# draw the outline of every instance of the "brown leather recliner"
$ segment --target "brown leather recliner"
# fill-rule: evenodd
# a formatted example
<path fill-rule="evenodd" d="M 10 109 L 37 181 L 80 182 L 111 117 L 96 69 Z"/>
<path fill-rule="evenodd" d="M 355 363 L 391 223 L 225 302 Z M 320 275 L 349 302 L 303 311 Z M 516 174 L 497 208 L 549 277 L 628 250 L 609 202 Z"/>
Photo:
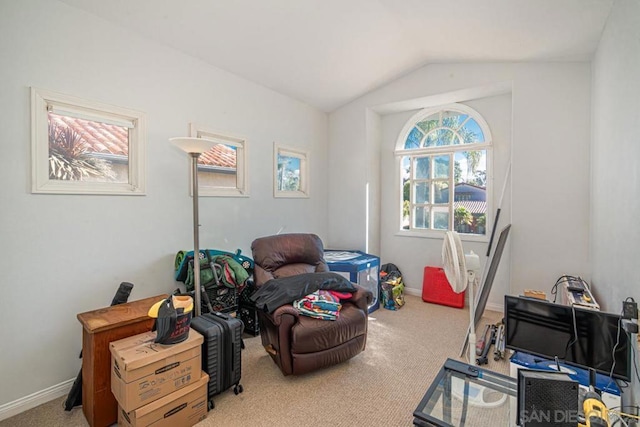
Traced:
<path fill-rule="evenodd" d="M 356 355 L 365 349 L 367 333 L 368 307 L 372 300 L 372 295 L 370 291 L 354 284 L 357 290 L 349 300 L 341 301 L 342 307 L 337 320 L 322 320 L 302 315 L 290 304 L 281 305 L 271 313 L 259 311 L 259 316 L 262 344 L 284 375 L 305 373 L 342 362 Z M 252 244 L 252 252 L 255 265 L 254 279 L 257 289 L 269 280 L 307 273 L 329 272 L 324 257 L 323 244 L 319 237 L 313 234 L 285 234 L 256 239 Z"/>

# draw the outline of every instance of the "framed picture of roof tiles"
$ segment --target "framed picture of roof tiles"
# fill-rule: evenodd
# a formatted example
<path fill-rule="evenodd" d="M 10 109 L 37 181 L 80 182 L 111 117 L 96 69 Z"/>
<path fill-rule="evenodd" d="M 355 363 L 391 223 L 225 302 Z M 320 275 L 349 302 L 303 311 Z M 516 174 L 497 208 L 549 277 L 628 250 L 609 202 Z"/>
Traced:
<path fill-rule="evenodd" d="M 32 193 L 79 194 L 144 195 L 146 186 L 145 173 L 146 117 L 142 112 L 36 88 L 31 88 Z"/>
<path fill-rule="evenodd" d="M 309 198 L 309 152 L 295 148 L 287 147 L 274 143 L 274 197 L 279 198 Z"/>
<path fill-rule="evenodd" d="M 237 197 L 249 197 L 247 158 L 247 149 L 246 138 L 228 133 L 207 128 L 194 123 L 189 123 L 189 136 L 193 137 L 204 138 L 218 142 L 212 149 L 202 154 L 198 159 L 198 196 Z"/>

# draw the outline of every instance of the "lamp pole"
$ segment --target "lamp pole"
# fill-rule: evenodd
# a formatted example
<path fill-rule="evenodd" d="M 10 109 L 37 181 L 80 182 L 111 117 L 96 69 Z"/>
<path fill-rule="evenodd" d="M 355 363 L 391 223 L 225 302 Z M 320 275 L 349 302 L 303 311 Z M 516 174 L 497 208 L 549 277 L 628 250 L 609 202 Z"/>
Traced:
<path fill-rule="evenodd" d="M 170 138 L 171 143 L 190 155 L 192 163 L 192 169 L 191 173 L 192 177 L 193 213 L 193 230 L 194 250 L 193 254 L 194 290 L 194 302 L 195 308 L 194 312 L 196 317 L 201 315 L 201 286 L 199 249 L 199 232 L 198 177 L 198 159 L 201 154 L 209 150 L 217 144 L 217 142 L 209 139 L 192 137 L 177 137 L 175 138 Z"/>
<path fill-rule="evenodd" d="M 194 273 L 194 295 L 195 315 L 196 317 L 201 315 L 201 301 L 200 268 L 199 245 L 199 226 L 198 183 L 198 173 L 197 166 L 200 153 L 196 152 L 189 153 L 192 159 L 193 203 L 193 216 L 194 238 L 194 265 L 193 269 Z"/>

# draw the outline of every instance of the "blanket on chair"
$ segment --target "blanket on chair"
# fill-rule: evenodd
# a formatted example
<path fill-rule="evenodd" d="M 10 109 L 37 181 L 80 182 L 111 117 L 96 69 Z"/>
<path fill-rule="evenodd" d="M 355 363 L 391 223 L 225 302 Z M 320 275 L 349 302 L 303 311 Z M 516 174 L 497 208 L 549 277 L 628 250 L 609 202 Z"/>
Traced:
<path fill-rule="evenodd" d="M 353 293 L 357 290 L 352 282 L 337 273 L 329 272 L 323 272 L 321 273 L 308 273 L 287 277 L 269 280 L 261 286 L 251 295 L 250 299 L 256 304 L 256 308 L 265 312 L 272 313 L 280 306 L 291 303 L 321 289 Z"/>

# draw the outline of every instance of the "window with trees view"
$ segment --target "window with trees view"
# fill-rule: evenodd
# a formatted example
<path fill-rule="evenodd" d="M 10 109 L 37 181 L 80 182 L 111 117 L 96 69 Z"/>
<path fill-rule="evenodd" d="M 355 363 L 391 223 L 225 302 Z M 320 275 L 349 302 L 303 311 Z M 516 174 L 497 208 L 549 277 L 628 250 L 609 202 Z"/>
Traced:
<path fill-rule="evenodd" d="M 63 94 L 31 88 L 32 112 L 32 193 L 142 195 L 145 191 L 145 114 L 138 111 L 81 99 Z"/>
<path fill-rule="evenodd" d="M 274 142 L 274 197 L 279 198 L 305 198 L 309 197 L 309 153 L 305 151 L 296 148 L 284 147 Z"/>
<path fill-rule="evenodd" d="M 455 104 L 450 106 L 422 110 L 410 119 L 401 132 L 396 147 L 395 154 L 400 164 L 400 178 L 402 193 L 401 218 L 401 229 L 425 232 L 429 230 L 454 230 L 460 233 L 475 235 L 486 235 L 488 181 L 491 152 L 491 138 L 488 126 L 482 117 L 474 110 L 464 105 Z"/>

